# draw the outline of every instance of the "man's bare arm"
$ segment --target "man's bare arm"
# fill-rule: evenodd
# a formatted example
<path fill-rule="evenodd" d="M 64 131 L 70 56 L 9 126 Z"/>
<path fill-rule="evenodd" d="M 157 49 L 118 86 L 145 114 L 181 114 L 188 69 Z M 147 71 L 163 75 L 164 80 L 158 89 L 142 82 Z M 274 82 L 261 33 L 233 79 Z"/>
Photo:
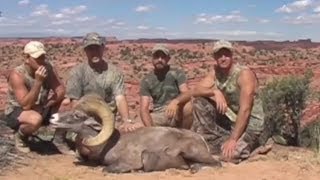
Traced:
<path fill-rule="evenodd" d="M 18 73 L 14 71 L 12 71 L 9 76 L 9 83 L 12 88 L 15 95 L 19 104 L 21 105 L 24 110 L 29 110 L 34 106 L 37 99 L 42 85 L 42 81 L 36 80 L 33 86 L 30 91 L 28 91 L 24 83 L 23 76 Z"/>
<path fill-rule="evenodd" d="M 250 116 L 253 104 L 255 92 L 257 84 L 257 80 L 255 76 L 252 71 L 248 70 L 243 70 L 245 71 L 242 71 L 238 80 L 238 82 L 240 89 L 240 101 L 239 99 L 240 108 L 237 115 L 235 127 L 230 137 L 231 139 L 238 140 L 244 132 L 248 124 L 249 120 L 249 116 Z"/>
<path fill-rule="evenodd" d="M 141 119 L 144 125 L 144 126 L 148 127 L 153 125 L 152 117 L 151 116 L 149 110 L 150 103 L 149 101 L 149 97 L 147 96 L 141 96 L 140 99 L 140 113 Z"/>
<path fill-rule="evenodd" d="M 117 95 L 115 98 L 117 107 L 118 109 L 122 120 L 124 121 L 129 119 L 129 111 L 127 101 L 125 96 L 123 95 Z"/>
<path fill-rule="evenodd" d="M 63 84 L 59 78 L 57 74 L 57 72 L 53 66 L 53 69 L 52 74 L 48 80 L 50 85 L 50 88 L 53 89 L 54 93 L 54 97 L 51 99 L 54 101 L 52 105 L 54 105 L 61 102 L 64 98 L 66 90 L 65 86 Z"/>
<path fill-rule="evenodd" d="M 78 104 L 79 100 L 73 99 L 71 101 L 71 107 L 74 108 L 76 108 L 74 107 Z"/>
<path fill-rule="evenodd" d="M 191 100 L 191 97 L 197 97 L 202 96 L 209 97 L 214 96 L 214 77 L 212 72 L 209 74 L 204 78 L 192 89 L 185 91 L 187 92 L 181 92 L 183 93 L 176 98 L 176 100 L 180 103 L 178 104 L 183 104 Z"/>
<path fill-rule="evenodd" d="M 184 83 L 180 85 L 179 88 L 180 93 L 184 93 L 188 91 L 189 89 L 187 84 L 185 83 Z"/>
<path fill-rule="evenodd" d="M 180 91 L 180 94 L 177 97 L 171 100 L 171 102 L 175 103 L 175 104 L 183 104 L 189 101 L 188 98 L 190 99 L 192 97 L 190 96 L 190 98 L 189 97 L 186 97 L 186 96 L 189 96 L 190 94 L 188 94 L 186 95 L 186 93 L 191 93 L 191 92 L 189 92 L 189 89 L 186 83 L 184 83 L 179 86 L 179 91 Z M 180 97 L 180 96 L 185 96 L 185 97 Z"/>

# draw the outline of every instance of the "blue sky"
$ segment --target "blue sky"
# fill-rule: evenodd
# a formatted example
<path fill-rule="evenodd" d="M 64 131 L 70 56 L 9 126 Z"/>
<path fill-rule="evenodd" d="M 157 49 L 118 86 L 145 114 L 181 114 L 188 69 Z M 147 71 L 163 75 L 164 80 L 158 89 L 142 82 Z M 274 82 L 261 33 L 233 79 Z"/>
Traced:
<path fill-rule="evenodd" d="M 115 36 L 119 39 L 154 38 L 167 38 L 171 39 L 182 38 L 205 38 L 212 39 L 222 38 L 232 40 L 295 40 L 305 38 L 310 38 L 314 41 L 320 41 L 320 0 L 224 0 L 224 1 L 212 0 L 94 0 L 0 0 L 0 9 L 1 13 L 0 22 L 0 37 L 51 36 L 81 36 L 88 32 L 95 31 L 100 33 L 105 36 Z"/>

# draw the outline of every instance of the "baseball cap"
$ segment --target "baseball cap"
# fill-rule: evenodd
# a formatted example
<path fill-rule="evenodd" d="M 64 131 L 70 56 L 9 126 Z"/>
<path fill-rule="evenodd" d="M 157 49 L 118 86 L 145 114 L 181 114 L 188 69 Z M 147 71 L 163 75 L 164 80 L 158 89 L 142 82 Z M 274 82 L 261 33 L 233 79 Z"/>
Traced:
<path fill-rule="evenodd" d="M 37 41 L 30 41 L 30 42 L 26 44 L 24 48 L 24 52 L 25 54 L 29 54 L 31 57 L 36 58 L 40 57 L 41 55 L 46 54 L 46 52 L 44 46 L 41 42 Z"/>
<path fill-rule="evenodd" d="M 153 48 L 152 50 L 152 54 L 156 53 L 158 51 L 162 51 L 165 55 L 169 56 L 169 51 L 165 44 L 156 44 Z"/>
<path fill-rule="evenodd" d="M 225 48 L 231 50 L 229 51 L 233 51 L 233 47 L 231 43 L 231 42 L 224 40 L 220 40 L 214 43 L 213 52 L 214 53 L 218 52 L 220 49 Z"/>
<path fill-rule="evenodd" d="M 87 33 L 85 37 L 83 39 L 83 48 L 84 48 L 90 45 L 104 45 L 105 43 L 105 39 L 98 34 L 99 33 L 93 32 L 89 32 L 91 33 Z"/>

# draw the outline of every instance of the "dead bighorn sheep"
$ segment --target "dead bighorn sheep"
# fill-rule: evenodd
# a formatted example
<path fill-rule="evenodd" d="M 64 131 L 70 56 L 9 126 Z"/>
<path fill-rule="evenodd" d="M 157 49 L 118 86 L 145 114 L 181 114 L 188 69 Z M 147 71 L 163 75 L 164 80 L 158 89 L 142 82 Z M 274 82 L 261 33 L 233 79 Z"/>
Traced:
<path fill-rule="evenodd" d="M 208 147 L 202 136 L 188 130 L 178 129 L 167 127 L 151 127 L 141 128 L 133 132 L 121 134 L 114 128 L 114 117 L 108 106 L 99 96 L 93 95 L 87 95 L 80 100 L 74 111 L 66 115 L 62 115 L 60 119 L 51 122 L 53 126 L 77 133 L 76 142 L 76 148 L 81 156 L 90 161 L 98 162 L 106 166 L 105 170 L 109 172 L 122 173 L 136 170 L 151 171 L 159 171 L 172 168 L 197 170 L 201 165 L 212 166 L 221 166 L 221 163 L 213 158 L 209 152 Z M 101 121 L 102 126 L 98 123 L 94 119 Z M 97 118 L 89 118 L 93 116 Z"/>

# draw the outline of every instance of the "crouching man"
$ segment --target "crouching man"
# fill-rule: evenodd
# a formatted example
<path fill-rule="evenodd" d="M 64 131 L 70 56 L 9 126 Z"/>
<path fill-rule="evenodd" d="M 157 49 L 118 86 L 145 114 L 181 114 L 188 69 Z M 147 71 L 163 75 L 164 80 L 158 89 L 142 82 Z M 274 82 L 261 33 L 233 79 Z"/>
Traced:
<path fill-rule="evenodd" d="M 5 111 L 5 121 L 7 122 L 8 126 L 15 130 L 15 147 L 20 151 L 26 153 L 30 152 L 30 149 L 26 143 L 29 136 L 36 132 L 42 124 L 50 118 L 53 113 L 57 112 L 65 93 L 65 88 L 60 81 L 56 72 L 52 65 L 46 60 L 46 52 L 42 43 L 37 41 L 31 41 L 25 45 L 24 50 L 25 58 L 23 64 L 16 67 L 10 72 L 8 79 L 8 84 L 7 103 Z M 49 97 L 49 91 L 53 89 L 53 96 Z"/>
<path fill-rule="evenodd" d="M 259 146 L 259 137 L 265 126 L 264 113 L 261 100 L 259 96 L 257 79 L 254 73 L 247 67 L 234 62 L 233 55 L 233 47 L 231 43 L 227 41 L 221 40 L 216 42 L 213 48 L 213 56 L 216 62 L 214 69 L 191 91 L 185 93 L 177 99 L 181 103 L 189 100 L 193 96 L 193 122 L 190 129 L 201 134 L 207 141 L 213 154 L 221 155 L 222 159 L 226 161 L 230 161 L 236 163 L 248 158 L 253 150 Z"/>
<path fill-rule="evenodd" d="M 180 103 L 175 99 L 182 93 L 188 91 L 187 80 L 186 74 L 182 70 L 170 67 L 168 63 L 170 59 L 169 49 L 163 44 L 156 44 L 152 50 L 152 63 L 155 69 L 152 71 L 143 78 L 140 84 L 140 113 L 142 121 L 145 126 L 160 126 L 181 127 L 185 127 L 187 123 L 185 122 L 191 121 L 192 117 L 192 108 L 191 103 L 183 102 L 185 103 Z M 151 97 L 153 101 L 153 108 L 150 113 L 150 101 Z"/>

